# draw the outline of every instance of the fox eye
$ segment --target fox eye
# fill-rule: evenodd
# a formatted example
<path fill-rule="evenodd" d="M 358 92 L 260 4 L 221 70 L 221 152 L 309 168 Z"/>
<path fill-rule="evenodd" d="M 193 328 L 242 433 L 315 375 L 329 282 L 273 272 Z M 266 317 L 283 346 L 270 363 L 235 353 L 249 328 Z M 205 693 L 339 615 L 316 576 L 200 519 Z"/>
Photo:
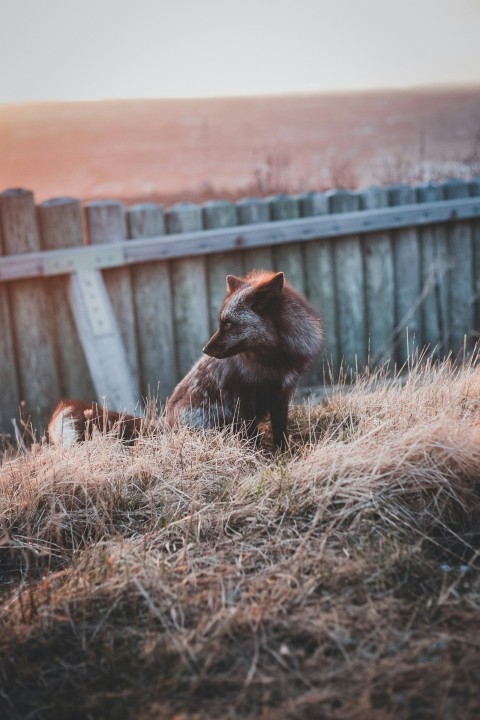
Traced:
<path fill-rule="evenodd" d="M 222 324 L 224 329 L 228 330 L 229 329 L 232 327 L 232 322 L 228 321 L 224 321 Z"/>

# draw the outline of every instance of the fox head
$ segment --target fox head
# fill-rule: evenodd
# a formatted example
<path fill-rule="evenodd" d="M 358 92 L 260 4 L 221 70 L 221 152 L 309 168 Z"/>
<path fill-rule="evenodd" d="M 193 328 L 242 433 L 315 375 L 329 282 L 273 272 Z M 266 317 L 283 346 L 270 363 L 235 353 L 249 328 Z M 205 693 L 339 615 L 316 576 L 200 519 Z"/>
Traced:
<path fill-rule="evenodd" d="M 263 272 L 244 278 L 228 275 L 226 279 L 227 295 L 223 303 L 219 318 L 219 327 L 202 351 L 215 358 L 222 359 L 244 352 L 256 352 L 276 346 L 277 339 L 276 322 L 284 288 L 284 272 L 272 273 Z"/>

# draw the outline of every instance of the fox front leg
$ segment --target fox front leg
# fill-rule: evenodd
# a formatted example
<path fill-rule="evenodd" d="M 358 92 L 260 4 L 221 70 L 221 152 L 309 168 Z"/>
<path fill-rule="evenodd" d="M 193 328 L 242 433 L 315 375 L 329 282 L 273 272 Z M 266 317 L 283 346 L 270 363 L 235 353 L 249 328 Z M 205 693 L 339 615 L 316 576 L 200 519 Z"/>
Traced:
<path fill-rule="evenodd" d="M 289 396 L 281 394 L 271 400 L 270 407 L 270 413 L 271 419 L 273 440 L 275 447 L 284 450 L 288 447 L 287 431 Z"/>

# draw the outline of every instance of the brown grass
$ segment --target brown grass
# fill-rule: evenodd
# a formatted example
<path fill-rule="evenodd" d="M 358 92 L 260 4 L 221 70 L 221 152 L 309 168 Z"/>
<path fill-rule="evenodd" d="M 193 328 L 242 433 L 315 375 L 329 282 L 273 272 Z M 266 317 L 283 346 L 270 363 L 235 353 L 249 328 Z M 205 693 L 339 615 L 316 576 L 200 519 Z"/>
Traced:
<path fill-rule="evenodd" d="M 459 369 L 448 363 L 413 368 L 404 382 L 379 376 L 361 379 L 352 390 L 332 391 L 329 400 L 291 410 L 292 453 L 272 456 L 266 436 L 264 448 L 256 452 L 228 433 L 197 434 L 186 431 L 148 436 L 129 449 L 107 436 L 66 450 L 41 445 L 28 456 L 5 460 L 0 469 L 0 507 L 3 535 L 0 551 L 0 716 L 7 718 L 276 718 L 476 718 L 480 715 L 478 626 L 480 610 L 480 366 L 475 361 Z"/>

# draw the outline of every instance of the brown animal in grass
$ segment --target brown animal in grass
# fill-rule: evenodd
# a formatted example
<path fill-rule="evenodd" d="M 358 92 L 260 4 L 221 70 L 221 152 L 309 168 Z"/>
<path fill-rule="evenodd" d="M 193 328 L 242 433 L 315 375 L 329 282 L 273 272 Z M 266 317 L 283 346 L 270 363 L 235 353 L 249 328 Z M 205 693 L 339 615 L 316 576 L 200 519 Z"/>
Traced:
<path fill-rule="evenodd" d="M 167 405 L 167 422 L 171 425 L 179 423 L 198 428 L 215 428 L 229 426 L 246 431 L 249 438 L 258 439 L 258 423 L 270 416 L 275 447 L 285 448 L 287 441 L 288 406 L 299 379 L 309 368 L 321 349 L 323 335 L 319 316 L 303 295 L 286 283 L 283 272 L 253 271 L 243 278 L 227 275 L 227 294 L 220 311 L 219 328 L 204 348 L 205 356 L 198 361 L 175 389 Z"/>
<path fill-rule="evenodd" d="M 323 334 L 319 317 L 306 298 L 286 283 L 283 272 L 253 271 L 245 277 L 227 276 L 227 294 L 219 316 L 219 328 L 204 348 L 205 356 L 199 360 L 175 389 L 167 405 L 167 425 L 171 427 L 179 423 L 194 428 L 220 428 L 230 426 L 258 442 L 258 424 L 270 415 L 274 445 L 283 449 L 287 443 L 288 406 L 299 379 L 309 368 L 321 349 Z M 132 441 L 138 436 L 142 423 L 141 418 L 109 411 L 93 403 L 88 404 L 79 400 L 62 400 L 56 408 L 49 423 L 49 436 L 52 443 L 68 445 L 91 438 L 95 432 L 114 434 L 126 441 Z"/>

